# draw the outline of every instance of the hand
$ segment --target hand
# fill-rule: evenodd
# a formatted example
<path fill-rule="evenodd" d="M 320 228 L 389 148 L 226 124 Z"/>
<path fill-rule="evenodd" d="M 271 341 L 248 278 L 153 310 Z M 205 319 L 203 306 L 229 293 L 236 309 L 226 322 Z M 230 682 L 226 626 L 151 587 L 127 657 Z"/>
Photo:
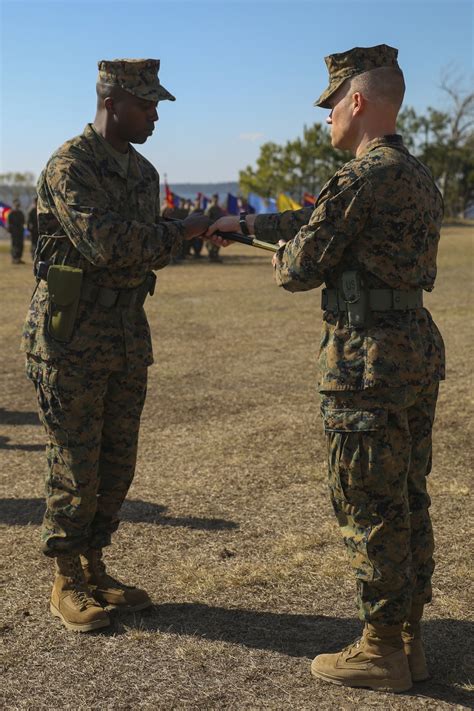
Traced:
<path fill-rule="evenodd" d="M 225 232 L 241 232 L 238 216 L 225 216 L 220 218 L 211 224 L 205 236 L 212 243 L 220 247 L 226 247 L 232 244 L 232 241 L 223 238 L 215 234 L 217 230 Z"/>
<path fill-rule="evenodd" d="M 240 218 L 237 216 L 225 216 L 212 223 L 206 234 L 206 238 L 208 239 L 216 245 L 226 247 L 233 243 L 232 240 L 228 240 L 215 234 L 216 231 L 225 232 L 236 232 L 243 235 L 240 223 Z M 256 215 L 247 215 L 246 222 L 250 234 L 254 234 L 254 226 Z"/>
<path fill-rule="evenodd" d="M 206 236 L 208 238 L 212 237 L 216 231 L 229 232 L 237 232 L 241 233 L 240 225 L 238 216 L 225 216 L 220 218 L 211 224 L 208 229 Z M 217 237 L 213 238 L 218 240 L 222 238 L 215 236 Z"/>
<path fill-rule="evenodd" d="M 210 224 L 210 220 L 207 216 L 201 215 L 191 215 L 182 220 L 182 224 L 184 228 L 184 239 L 189 240 L 199 236 L 204 235 Z"/>

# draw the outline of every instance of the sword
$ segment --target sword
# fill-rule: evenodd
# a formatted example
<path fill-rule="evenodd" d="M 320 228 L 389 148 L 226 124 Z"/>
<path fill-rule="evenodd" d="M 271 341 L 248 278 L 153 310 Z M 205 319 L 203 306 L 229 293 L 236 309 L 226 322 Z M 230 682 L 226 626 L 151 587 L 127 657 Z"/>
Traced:
<path fill-rule="evenodd" d="M 224 239 L 235 242 L 241 243 L 246 245 L 276 253 L 279 249 L 278 245 L 259 240 L 253 237 L 233 232 L 226 232 L 218 230 L 214 234 Z M 171 222 L 175 222 L 182 221 L 169 217 L 165 217 L 164 220 Z M 201 239 L 206 239 L 204 235 L 200 235 Z"/>
<path fill-rule="evenodd" d="M 250 236 L 246 236 L 242 234 L 233 232 L 224 232 L 219 230 L 213 233 L 224 239 L 248 245 L 254 247 L 273 252 L 277 252 L 279 249 L 278 245 L 259 240 L 255 238 Z"/>

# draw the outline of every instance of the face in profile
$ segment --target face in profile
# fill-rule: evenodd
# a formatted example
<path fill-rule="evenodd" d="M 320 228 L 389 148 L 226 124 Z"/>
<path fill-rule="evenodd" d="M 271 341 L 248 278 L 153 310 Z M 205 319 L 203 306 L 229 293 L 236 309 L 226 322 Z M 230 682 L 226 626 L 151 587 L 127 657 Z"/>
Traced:
<path fill-rule="evenodd" d="M 123 90 L 118 98 L 113 99 L 113 103 L 114 115 L 118 136 L 124 141 L 141 144 L 145 142 L 152 134 L 155 128 L 155 124 L 158 120 L 157 105 L 158 102 L 145 100 Z"/>
<path fill-rule="evenodd" d="M 350 86 L 342 85 L 329 100 L 331 110 L 326 122 L 330 127 L 332 146 L 341 150 L 352 150 L 355 128 L 353 112 L 353 105 L 352 94 L 350 90 Z"/>

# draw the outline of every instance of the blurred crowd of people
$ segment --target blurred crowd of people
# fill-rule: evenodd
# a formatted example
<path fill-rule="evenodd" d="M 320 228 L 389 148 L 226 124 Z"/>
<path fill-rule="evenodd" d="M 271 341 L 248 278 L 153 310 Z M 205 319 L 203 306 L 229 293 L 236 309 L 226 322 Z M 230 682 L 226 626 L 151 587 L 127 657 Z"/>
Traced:
<path fill-rule="evenodd" d="M 162 203 L 161 213 L 164 218 L 181 220 L 192 214 L 204 214 L 210 218 L 211 223 L 228 213 L 219 203 L 219 196 L 216 192 L 211 198 L 207 206 L 203 208 L 201 195 L 198 195 L 194 201 L 190 199 L 174 197 L 175 206 L 171 208 L 166 200 Z M 204 246 L 206 247 L 207 257 L 211 262 L 217 263 L 221 263 L 222 259 L 220 255 L 220 247 L 207 240 L 198 237 L 191 240 L 184 241 L 180 254 L 174 258 L 173 263 L 178 263 L 190 258 L 199 259 L 203 257 L 202 251 Z"/>
<path fill-rule="evenodd" d="M 20 199 L 13 200 L 12 206 L 1 203 L 2 209 L 0 224 L 10 233 L 12 265 L 25 264 L 23 259 L 25 240 L 29 238 L 31 242 L 31 255 L 33 259 L 36 248 L 38 237 L 37 197 L 26 211 L 22 210 Z M 222 207 L 219 202 L 219 196 L 216 192 L 203 206 L 202 196 L 197 196 L 195 200 L 174 196 L 175 206 L 170 207 L 165 199 L 161 207 L 161 213 L 164 218 L 169 219 L 181 220 L 192 214 L 204 214 L 210 218 L 212 223 L 227 214 L 227 210 Z M 200 237 L 184 241 L 180 254 L 173 259 L 173 263 L 179 263 L 187 259 L 200 259 L 207 256 L 208 260 L 215 263 L 221 263 L 220 247 Z M 239 208 L 243 210 L 245 206 L 242 202 Z M 203 255 L 203 247 L 207 249 Z"/>

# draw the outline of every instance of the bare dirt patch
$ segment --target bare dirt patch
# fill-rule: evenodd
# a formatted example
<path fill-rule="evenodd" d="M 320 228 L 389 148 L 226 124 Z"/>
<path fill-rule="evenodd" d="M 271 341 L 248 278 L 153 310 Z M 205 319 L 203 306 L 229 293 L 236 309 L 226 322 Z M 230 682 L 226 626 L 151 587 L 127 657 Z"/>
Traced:
<path fill-rule="evenodd" d="M 442 385 L 435 436 L 434 466 L 430 479 L 437 547 L 433 605 L 426 612 L 425 635 L 433 679 L 398 697 L 317 683 L 309 674 L 309 661 L 316 653 L 335 650 L 358 634 L 360 627 L 355 617 L 354 586 L 326 492 L 324 443 L 315 383 L 320 320 L 319 291 L 290 295 L 274 286 L 269 255 L 238 246 L 225 250 L 223 265 L 190 262 L 161 271 L 156 295 L 147 304 L 156 353 L 143 420 L 136 478 L 123 511 L 123 522 L 108 553 L 111 568 L 125 579 L 145 585 L 156 603 L 150 611 L 114 618 L 113 626 L 103 634 L 77 636 L 67 632 L 49 615 L 48 604 L 52 575 L 51 563 L 39 553 L 39 529 L 43 508 L 44 435 L 37 419 L 33 389 L 23 375 L 23 359 L 18 350 L 19 334 L 34 283 L 29 266 L 10 266 L 8 254 L 0 254 L 2 304 L 0 380 L 2 389 L 0 447 L 2 476 L 0 498 L 3 600 L 0 624 L 3 641 L 3 705 L 9 709 L 441 709 L 470 707 L 473 685 L 472 557 L 468 558 L 473 526 L 469 523 L 472 456 L 470 368 L 472 361 L 472 228 L 449 227 L 443 232 L 437 288 L 426 300 L 446 339 L 449 379 Z"/>

